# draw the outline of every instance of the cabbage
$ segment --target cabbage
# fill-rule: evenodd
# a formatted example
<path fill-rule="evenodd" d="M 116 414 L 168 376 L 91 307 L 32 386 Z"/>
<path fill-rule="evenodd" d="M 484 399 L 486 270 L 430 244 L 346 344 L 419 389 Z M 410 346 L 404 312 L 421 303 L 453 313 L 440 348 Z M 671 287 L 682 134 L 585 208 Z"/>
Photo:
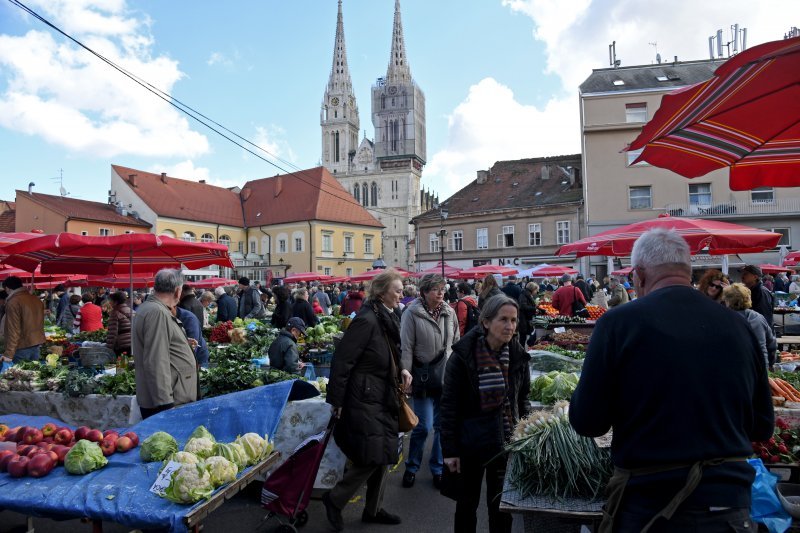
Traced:
<path fill-rule="evenodd" d="M 162 461 L 171 455 L 179 451 L 177 442 L 172 436 L 167 433 L 159 431 L 155 433 L 143 441 L 140 448 L 140 456 L 144 462 Z"/>
<path fill-rule="evenodd" d="M 569 400 L 576 388 L 578 383 L 577 375 L 570 373 L 561 373 L 551 376 L 552 381 L 541 389 L 541 401 L 546 404 L 552 404 L 559 400 Z"/>
<path fill-rule="evenodd" d="M 205 467 L 210 476 L 212 484 L 215 488 L 235 480 L 238 472 L 237 465 L 223 457 L 217 456 L 211 456 L 205 462 Z"/>
<path fill-rule="evenodd" d="M 177 470 L 173 473 L 169 484 L 165 491 L 164 497 L 172 501 L 178 503 L 194 503 L 211 495 L 214 489 L 211 483 L 210 475 L 201 462 L 197 464 L 184 464 Z"/>
<path fill-rule="evenodd" d="M 202 459 L 212 456 L 214 453 L 214 448 L 215 444 L 211 439 L 200 437 L 202 438 L 193 438 L 188 441 L 184 447 L 184 451 L 195 454 Z"/>
<path fill-rule="evenodd" d="M 108 462 L 101 449 L 98 443 L 82 439 L 78 441 L 66 455 L 64 461 L 64 466 L 68 473 L 82 475 L 104 467 Z"/>
<path fill-rule="evenodd" d="M 178 462 L 184 464 L 196 464 L 200 462 L 200 460 L 197 456 L 192 453 L 181 451 L 171 455 L 165 459 L 160 470 L 160 471 L 164 469 L 170 461 Z"/>
<path fill-rule="evenodd" d="M 243 449 L 240 445 L 233 443 L 225 444 L 227 443 L 218 443 L 216 447 L 216 455 L 224 458 L 234 463 L 239 471 L 243 470 L 246 466 L 247 462 L 247 456 Z"/>
<path fill-rule="evenodd" d="M 251 465 L 255 464 L 268 455 L 271 450 L 270 443 L 265 439 L 254 433 L 248 433 L 237 438 L 235 442 L 240 445 L 241 445 L 247 455 L 247 464 Z"/>
<path fill-rule="evenodd" d="M 212 441 L 212 442 L 216 442 L 216 440 L 212 433 L 204 426 L 200 425 L 193 431 L 188 440 L 196 438 L 206 438 Z"/>

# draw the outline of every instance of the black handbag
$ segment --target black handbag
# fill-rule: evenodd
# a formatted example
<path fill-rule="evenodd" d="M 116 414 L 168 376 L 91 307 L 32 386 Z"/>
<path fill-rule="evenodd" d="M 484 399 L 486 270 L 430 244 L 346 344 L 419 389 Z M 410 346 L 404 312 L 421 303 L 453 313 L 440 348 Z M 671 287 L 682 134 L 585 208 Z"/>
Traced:
<path fill-rule="evenodd" d="M 441 393 L 443 386 L 444 372 L 446 364 L 445 350 L 443 348 L 432 361 L 425 363 L 418 362 L 415 358 L 412 365 L 412 388 L 415 396 L 420 397 L 424 397 L 430 395 L 437 395 Z"/>
<path fill-rule="evenodd" d="M 574 298 L 572 305 L 572 310 L 573 316 L 588 318 L 590 315 L 589 311 L 585 308 L 584 304 L 578 299 L 575 293 Z M 573 287 L 575 291 L 578 291 L 577 287 Z"/>

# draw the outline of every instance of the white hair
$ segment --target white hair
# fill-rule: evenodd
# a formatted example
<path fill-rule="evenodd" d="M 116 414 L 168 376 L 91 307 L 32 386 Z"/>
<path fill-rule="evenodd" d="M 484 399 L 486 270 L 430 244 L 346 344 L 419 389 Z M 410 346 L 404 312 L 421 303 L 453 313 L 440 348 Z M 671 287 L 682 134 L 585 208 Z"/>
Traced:
<path fill-rule="evenodd" d="M 687 242 L 675 230 L 663 228 L 656 228 L 646 232 L 638 238 L 633 247 L 631 258 L 631 263 L 636 267 L 648 268 L 663 265 L 682 265 L 691 270 L 690 250 Z"/>
<path fill-rule="evenodd" d="M 225 289 L 221 286 L 220 286 L 216 288 L 215 287 L 214 294 L 218 297 L 224 294 L 225 293 Z"/>

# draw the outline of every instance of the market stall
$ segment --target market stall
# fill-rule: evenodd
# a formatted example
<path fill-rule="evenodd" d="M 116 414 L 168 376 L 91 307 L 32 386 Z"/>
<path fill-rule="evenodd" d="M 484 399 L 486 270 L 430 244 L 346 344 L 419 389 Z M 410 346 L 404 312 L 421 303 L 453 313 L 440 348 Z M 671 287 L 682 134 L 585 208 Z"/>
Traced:
<path fill-rule="evenodd" d="M 141 415 L 135 395 L 126 395 L 116 396 L 92 394 L 82 397 L 69 397 L 60 392 L 38 391 L 27 392 L 23 391 L 10 391 L 0 394 L 0 419 L 3 415 L 16 414 L 31 416 L 45 416 L 60 420 L 70 426 L 93 425 L 109 428 L 129 427 L 141 421 Z"/>

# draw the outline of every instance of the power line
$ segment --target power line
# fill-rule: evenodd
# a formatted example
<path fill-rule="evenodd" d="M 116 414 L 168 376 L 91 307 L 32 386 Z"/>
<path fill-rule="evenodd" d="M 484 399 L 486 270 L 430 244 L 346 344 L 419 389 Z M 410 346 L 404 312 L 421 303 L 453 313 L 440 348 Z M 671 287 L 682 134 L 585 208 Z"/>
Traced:
<path fill-rule="evenodd" d="M 12 4 L 26 12 L 44 24 L 76 44 L 108 65 L 172 106 L 220 136 L 266 163 L 287 174 L 291 174 L 304 183 L 324 193 L 344 201 L 352 205 L 367 208 L 349 195 L 343 197 L 333 190 L 327 190 L 320 185 L 303 178 L 309 174 L 292 163 L 281 158 L 233 131 L 136 75 L 130 72 L 94 50 L 61 29 L 18 0 L 7 0 Z M 295 173 L 291 172 L 249 148 L 243 144 L 223 133 L 220 129 L 261 151 L 287 166 L 296 169 Z M 396 214 L 378 209 L 371 210 L 389 216 L 397 216 Z"/>

